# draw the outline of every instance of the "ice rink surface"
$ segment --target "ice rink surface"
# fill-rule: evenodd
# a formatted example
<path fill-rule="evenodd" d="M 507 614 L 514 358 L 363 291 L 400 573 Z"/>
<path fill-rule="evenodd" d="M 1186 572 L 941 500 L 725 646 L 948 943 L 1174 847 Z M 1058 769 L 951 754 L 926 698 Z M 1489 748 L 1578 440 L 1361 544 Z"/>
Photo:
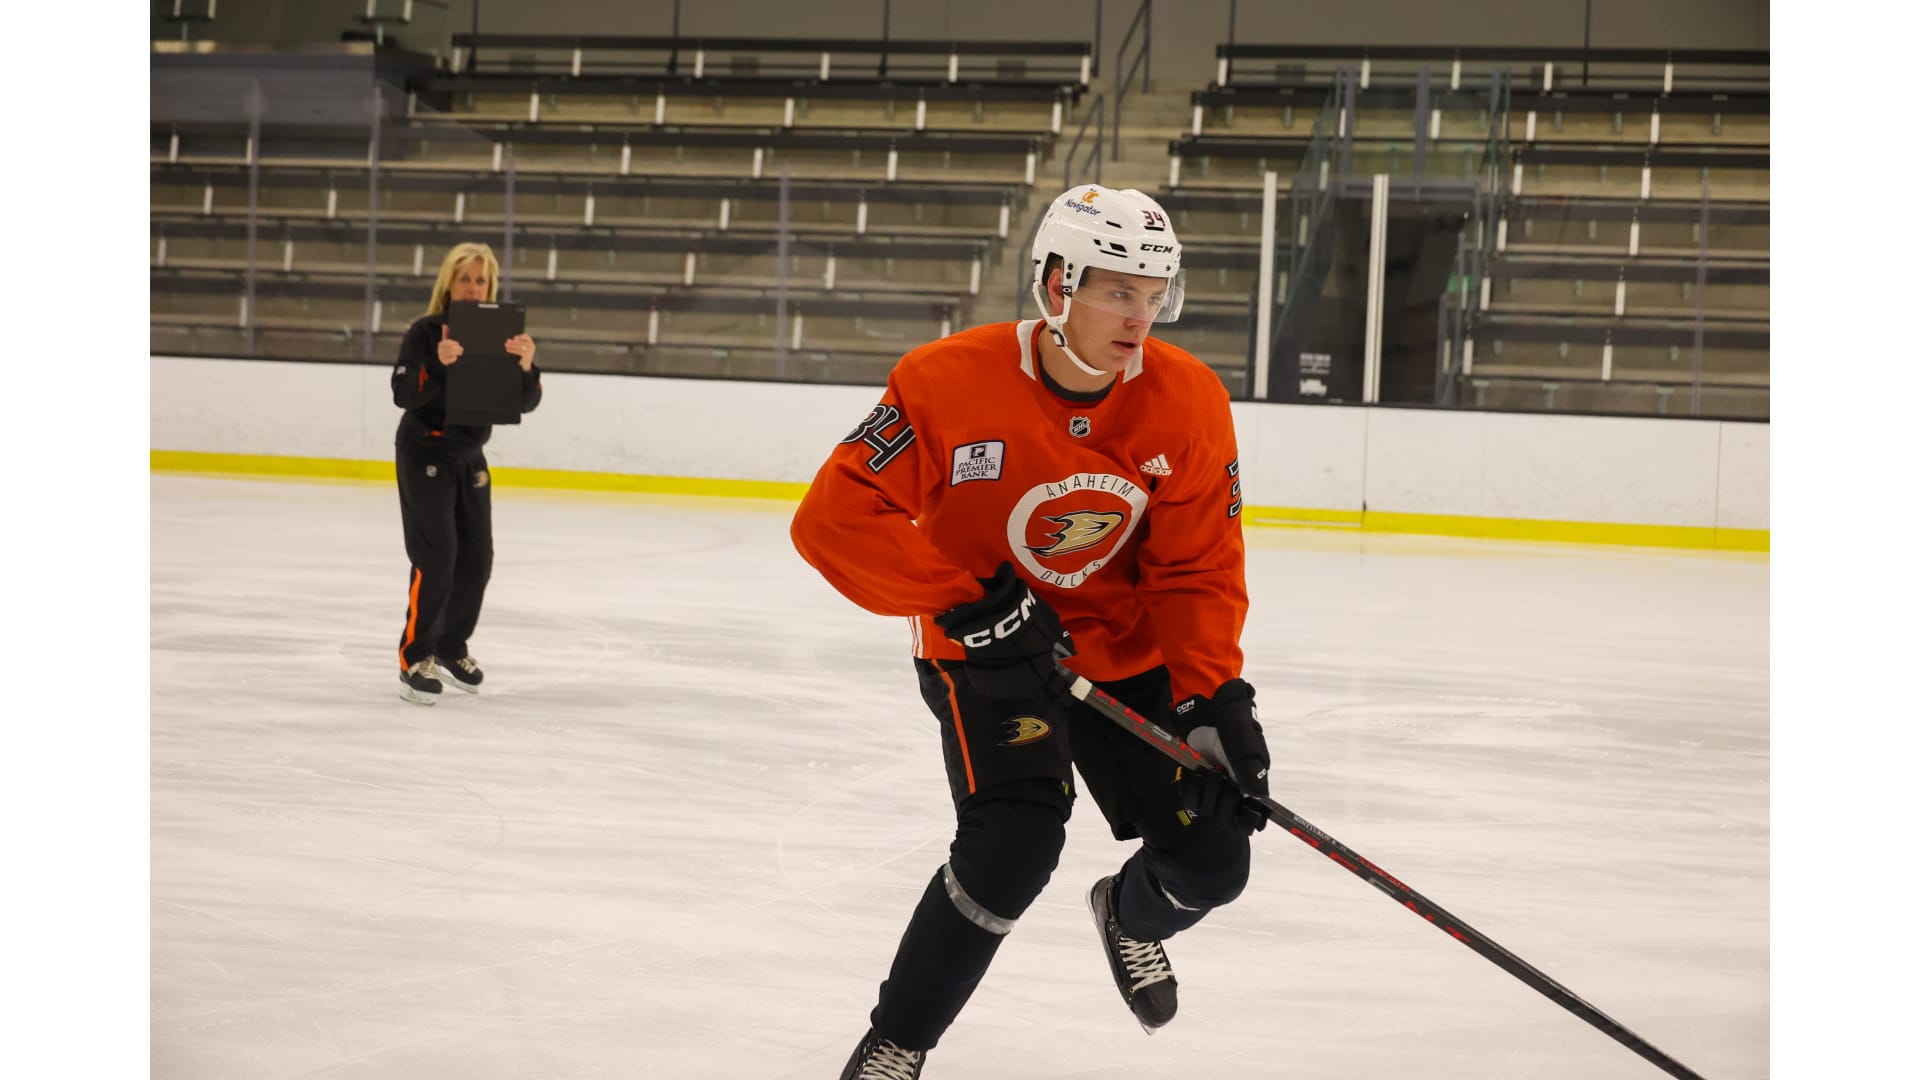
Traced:
<path fill-rule="evenodd" d="M 868 615 L 832 591 L 790 548 L 788 503 L 497 490 L 495 574 L 472 650 L 488 672 L 484 692 L 421 708 L 399 700 L 395 655 L 408 571 L 391 487 L 155 475 L 152 480 L 151 719 L 152 1074 L 164 1078 L 833 1078 L 860 1034 L 908 913 L 943 856 L 952 825 L 934 726 L 913 685 L 905 621 Z M 1768 1073 L 1768 563 L 1764 557 L 1249 528 L 1248 678 L 1259 690 L 1279 800 L 1707 1078 L 1758 1078 Z M 1182 993 L 1175 1023 L 1148 1038 L 1114 992 L 1083 898 L 1126 855 L 1082 798 L 1059 869 L 927 1066 L 927 1080 L 1338 1078 L 1342 1080 L 1635 1080 L 1661 1072 L 1289 836 L 1261 832 L 1247 894 L 1168 944 Z"/>

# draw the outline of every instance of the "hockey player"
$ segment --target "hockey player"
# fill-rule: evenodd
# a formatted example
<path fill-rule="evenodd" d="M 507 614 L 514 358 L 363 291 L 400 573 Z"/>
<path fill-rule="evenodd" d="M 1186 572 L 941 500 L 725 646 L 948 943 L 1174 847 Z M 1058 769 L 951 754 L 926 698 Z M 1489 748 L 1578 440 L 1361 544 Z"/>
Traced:
<path fill-rule="evenodd" d="M 478 693 L 484 673 L 467 651 L 490 575 L 493 554 L 489 470 L 482 448 L 491 436 L 491 426 L 448 425 L 445 421 L 444 394 L 446 371 L 463 356 L 463 344 L 449 336 L 447 309 L 451 302 L 496 300 L 500 267 L 487 244 L 464 243 L 454 246 L 443 260 L 426 314 L 412 323 L 403 338 L 391 382 L 394 403 L 404 409 L 395 437 L 397 477 L 406 550 L 411 564 L 407 614 L 399 645 L 401 698 L 419 704 L 434 705 L 446 681 L 469 693 Z M 503 344 L 521 367 L 521 413 L 534 410 L 542 396 L 535 342 L 523 332 Z"/>
<path fill-rule="evenodd" d="M 1066 191 L 1048 207 L 1032 247 L 1032 285 L 1043 319 L 981 326 L 911 350 L 893 370 L 883 396 L 821 467 L 791 526 L 798 552 L 850 600 L 878 614 L 908 617 L 921 694 L 938 721 L 957 825 L 948 860 L 934 872 L 912 915 L 843 1080 L 918 1078 L 925 1058 L 967 1002 L 999 946 L 1058 865 L 1078 770 L 1117 839 L 1142 841 L 1115 873 L 1092 884 L 1087 901 L 1122 999 L 1149 1033 L 1174 1017 L 1177 986 L 1162 942 L 1238 896 L 1248 879 L 1250 831 L 1264 820 L 1240 808 L 1240 792 L 1266 794 L 1269 759 L 1237 643 L 1247 608 L 1237 458 L 1227 392 L 1213 372 L 1185 351 L 1148 337 L 1152 324 L 1174 321 L 1183 305 L 1179 241 L 1159 204 L 1139 191 L 1086 186 Z M 1064 695 L 1055 658 L 1180 734 L 1232 774 L 1184 772 L 1130 734 Z"/>

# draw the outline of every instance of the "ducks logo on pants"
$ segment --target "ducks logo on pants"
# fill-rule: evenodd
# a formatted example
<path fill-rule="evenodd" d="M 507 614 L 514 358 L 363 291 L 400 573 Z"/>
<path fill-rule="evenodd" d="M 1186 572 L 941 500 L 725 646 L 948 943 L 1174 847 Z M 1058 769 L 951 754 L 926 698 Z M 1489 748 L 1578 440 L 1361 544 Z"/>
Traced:
<path fill-rule="evenodd" d="M 1017 746 L 1029 744 L 1046 738 L 1051 732 L 1050 725 L 1037 717 L 1027 716 L 1018 716 L 1003 721 L 1009 728 L 1009 737 L 1000 743 L 1001 746 Z"/>

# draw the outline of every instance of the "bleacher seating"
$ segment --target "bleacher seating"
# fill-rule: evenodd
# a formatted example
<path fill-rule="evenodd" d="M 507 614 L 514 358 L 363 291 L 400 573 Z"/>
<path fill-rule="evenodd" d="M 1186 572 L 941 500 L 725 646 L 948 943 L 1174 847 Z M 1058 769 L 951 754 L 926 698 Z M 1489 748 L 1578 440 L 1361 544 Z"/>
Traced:
<path fill-rule="evenodd" d="M 968 321 L 986 269 L 996 260 L 1064 118 L 1084 90 L 1091 46 L 1071 43 L 769 42 L 744 39 L 591 39 L 485 36 L 463 40 L 460 69 L 416 80 L 405 109 L 376 133 L 355 125 L 217 121 L 154 124 L 151 152 L 155 348 L 219 349 L 252 323 L 255 352 L 382 359 L 424 297 L 442 251 L 458 239 L 487 239 L 503 257 L 513 298 L 529 304 L 548 367 L 744 375 L 769 362 L 782 307 L 787 351 L 807 359 L 802 377 L 842 379 L 880 375 L 902 351 Z M 366 351 L 368 230 L 375 236 L 375 341 Z M 779 266 L 783 187 L 787 262 Z M 255 303 L 242 312 L 238 298 L 250 281 Z M 777 61 L 807 54 L 800 68 Z"/>
<path fill-rule="evenodd" d="M 391 102 L 374 151 L 365 122 L 191 118 L 152 126 L 151 169 L 155 348 L 220 349 L 251 320 L 255 352 L 382 359 L 451 242 L 483 238 L 505 257 L 514 298 L 532 303 L 546 361 L 559 368 L 742 375 L 770 364 L 782 306 L 787 352 L 807 358 L 802 377 L 869 378 L 914 344 L 1001 311 L 982 307 L 983 277 L 1025 278 L 1024 231 L 1060 175 L 1056 142 L 1101 114 L 1090 96 L 1090 44 L 455 34 L 453 62 L 411 78 L 403 105 Z M 1132 159 L 1124 186 L 1143 168 L 1166 168 L 1157 192 L 1186 244 L 1187 312 L 1168 335 L 1212 364 L 1236 394 L 1249 390 L 1263 173 L 1279 174 L 1277 296 L 1289 296 L 1319 191 L 1361 199 L 1373 173 L 1395 176 L 1394 197 L 1467 217 L 1439 331 L 1415 334 L 1440 374 L 1393 379 L 1395 391 L 1492 408 L 1766 415 L 1767 404 L 1769 104 L 1765 52 L 1221 45 L 1213 84 L 1130 112 L 1133 139 L 1165 139 L 1166 165 Z M 374 307 L 385 313 L 366 354 L 368 231 L 374 232 Z M 255 304 L 242 315 L 237 298 L 250 280 Z"/>
<path fill-rule="evenodd" d="M 733 76 L 775 75 L 800 85 L 855 80 L 915 80 L 931 83 L 1024 86 L 1088 85 L 1093 67 L 1092 42 L 1039 42 L 1027 40 L 928 40 L 848 38 L 755 38 L 739 37 L 460 33 L 452 36 L 452 70 L 470 76 L 492 74 L 515 76 L 563 74 L 570 78 L 673 76 L 698 80 L 715 78 L 721 69 Z"/>
<path fill-rule="evenodd" d="M 714 170 L 757 178 L 785 167 L 797 175 L 874 180 L 956 178 L 988 179 L 1022 175 L 1030 185 L 1048 140 L 1034 135 L 925 131 L 808 131 L 740 125 L 575 124 L 420 120 L 380 132 L 383 168 L 500 169 L 510 152 L 518 169 L 630 175 L 635 168 L 654 175 Z M 153 150 L 171 163 L 247 163 L 250 156 L 287 164 L 366 161 L 368 133 L 339 127 L 265 127 L 251 151 L 249 129 L 241 123 L 156 124 Z"/>
<path fill-rule="evenodd" d="M 706 122 L 717 117 L 789 127 L 857 125 L 898 129 L 1046 130 L 1056 135 L 1082 88 L 1051 83 L 969 84 L 836 81 L 800 84 L 775 78 L 702 79 L 614 76 L 574 76 L 460 75 L 425 79 L 413 98 L 415 115 L 423 115 L 422 104 L 447 112 L 459 111 L 479 119 L 649 119 L 656 124 Z"/>
<path fill-rule="evenodd" d="M 1766 92 L 1768 55 L 1765 51 L 1704 49 L 1607 48 L 1595 49 L 1560 46 L 1288 45 L 1238 43 L 1217 46 L 1215 86 L 1327 85 L 1337 71 L 1356 70 L 1363 84 L 1406 85 L 1416 82 L 1423 70 L 1452 89 L 1478 82 L 1484 84 L 1494 72 L 1511 73 L 1521 82 L 1552 93 L 1556 84 L 1565 90 L 1576 78 L 1582 90 L 1681 92 Z"/>
<path fill-rule="evenodd" d="M 515 281 L 514 298 L 546 316 L 537 326 L 544 365 L 551 369 L 752 376 L 738 364 L 724 370 L 669 370 L 653 366 L 654 355 L 758 356 L 773 352 L 780 302 L 763 287 L 724 285 L 692 290 L 661 283 L 573 282 L 537 279 Z M 369 320 L 365 271 L 290 271 L 255 268 L 253 309 L 235 294 L 236 270 L 176 265 L 152 270 L 154 348 L 184 342 L 188 353 L 206 352 L 212 343 L 241 341 L 251 320 L 259 354 L 349 360 L 364 358 Z M 958 305 L 941 295 L 893 290 L 865 292 L 801 285 L 788 289 L 786 346 L 800 355 L 834 361 L 834 369 L 812 373 L 828 381 L 885 373 L 902 352 L 935 333 L 954 329 Z M 372 357 L 389 361 L 407 324 L 425 309 L 423 282 L 417 275 L 381 272 L 373 278 Z"/>
<path fill-rule="evenodd" d="M 1354 198 L 1373 172 L 1396 176 L 1395 199 L 1459 200 L 1462 211 L 1485 216 L 1486 235 L 1461 238 L 1485 249 L 1461 261 L 1453 288 L 1472 289 L 1461 348 L 1442 358 L 1455 375 L 1446 400 L 1485 407 L 1637 412 L 1691 411 L 1697 387 L 1702 415 L 1765 416 L 1767 409 L 1767 291 L 1768 101 L 1765 52 L 1222 45 L 1215 83 L 1192 94 L 1193 128 L 1171 143 L 1168 184 L 1161 192 L 1194 257 L 1246 257 L 1258 232 L 1261 175 L 1277 172 L 1284 201 L 1317 131 L 1337 135 L 1337 151 L 1306 176 Z M 1278 235 L 1283 246 L 1297 225 L 1283 212 Z M 1221 277 L 1220 303 L 1241 279 Z"/>
<path fill-rule="evenodd" d="M 514 177 L 517 220 L 543 218 L 582 225 L 621 224 L 728 230 L 766 230 L 778 227 L 779 179 L 723 174 L 577 176 L 517 169 Z M 984 184 L 940 180 L 859 182 L 800 178 L 789 183 L 789 227 L 799 232 L 1006 238 L 1014 204 L 1025 197 L 1026 187 L 1016 183 Z M 506 178 L 503 171 L 451 167 L 386 169 L 379 181 L 382 217 L 489 223 L 502 222 Z M 365 215 L 368 168 L 364 162 L 318 166 L 262 164 L 262 201 L 284 215 L 358 219 Z M 238 163 L 156 162 L 151 166 L 153 211 L 171 214 L 244 214 L 249 169 Z"/>

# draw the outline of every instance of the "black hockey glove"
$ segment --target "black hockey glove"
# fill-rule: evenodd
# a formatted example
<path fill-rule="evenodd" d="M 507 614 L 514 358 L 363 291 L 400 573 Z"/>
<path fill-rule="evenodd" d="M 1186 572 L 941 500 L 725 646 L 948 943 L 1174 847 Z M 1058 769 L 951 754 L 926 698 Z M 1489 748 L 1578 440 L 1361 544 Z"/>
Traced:
<path fill-rule="evenodd" d="M 938 625 L 967 651 L 967 674 L 975 689 L 985 696 L 1002 699 L 1037 698 L 1049 700 L 1060 697 L 1070 683 L 1059 675 L 1055 655 L 1073 656 L 1071 640 L 1054 611 L 1019 578 L 1010 563 L 1003 561 L 990 579 L 979 579 L 986 592 L 981 599 L 958 606 L 934 619 Z M 1056 654 L 1056 646 L 1064 647 L 1064 652 Z"/>
<path fill-rule="evenodd" d="M 1185 728 L 1185 741 L 1210 762 L 1224 770 L 1240 793 L 1249 796 L 1269 796 L 1268 776 L 1271 760 L 1254 704 L 1254 689 L 1242 679 L 1236 678 L 1225 682 L 1211 697 L 1197 694 L 1177 704 L 1174 709 L 1175 726 Z M 1235 810 L 1236 824 L 1249 835 L 1266 825 L 1266 815 L 1241 804 Z M 1199 797 L 1207 798 L 1203 788 Z"/>
<path fill-rule="evenodd" d="M 1242 808 L 1244 796 L 1225 773 L 1217 770 L 1175 766 L 1174 781 L 1181 810 L 1185 813 L 1180 819 L 1182 825 L 1192 828 L 1202 828 L 1230 823 L 1248 836 L 1264 824 L 1264 817 L 1256 811 Z"/>

